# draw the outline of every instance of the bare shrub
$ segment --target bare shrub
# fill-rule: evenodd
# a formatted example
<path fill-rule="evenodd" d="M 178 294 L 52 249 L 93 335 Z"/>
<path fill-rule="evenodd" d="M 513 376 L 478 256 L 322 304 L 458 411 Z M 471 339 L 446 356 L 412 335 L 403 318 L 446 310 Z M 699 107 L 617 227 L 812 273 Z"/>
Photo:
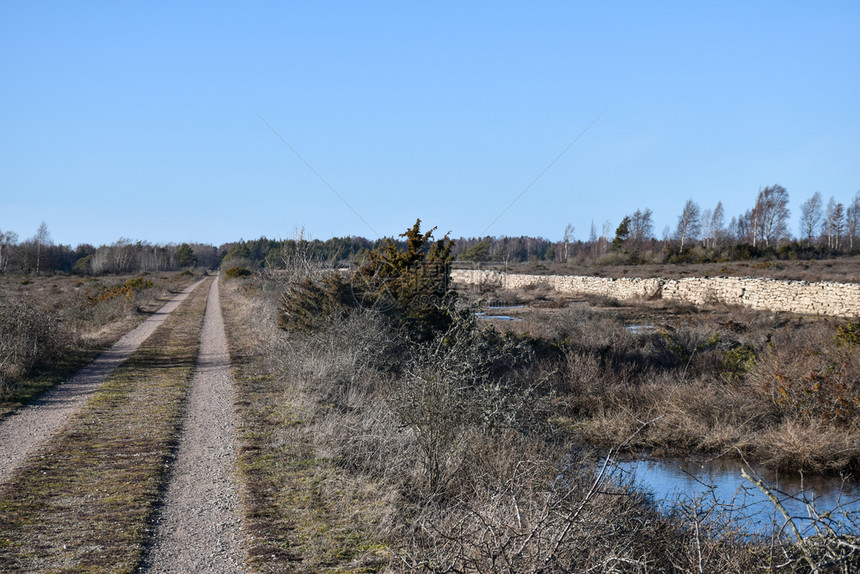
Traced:
<path fill-rule="evenodd" d="M 755 452 L 756 458 L 771 468 L 825 472 L 845 471 L 853 466 L 860 457 L 860 441 L 843 429 L 838 429 L 819 421 L 814 423 L 785 420 L 780 424 L 762 431 L 759 435 Z"/>
<path fill-rule="evenodd" d="M 766 352 L 760 358 L 748 377 L 748 383 L 763 399 L 768 400 L 782 416 L 798 420 L 821 421 L 841 426 L 852 425 L 860 415 L 860 355 L 849 345 L 840 344 L 838 330 L 819 326 L 800 331 L 784 330 L 775 333 Z"/>
<path fill-rule="evenodd" d="M 773 565 L 766 552 L 768 542 L 775 542 L 762 535 L 751 534 L 746 527 L 747 520 L 744 515 L 744 493 L 742 488 L 735 496 L 734 500 L 722 501 L 714 494 L 714 487 L 710 486 L 699 493 L 691 496 L 680 496 L 668 504 L 667 514 L 675 526 L 673 546 L 668 555 L 673 570 L 683 572 L 711 572 L 715 573 L 734 572 L 750 572 L 767 567 L 771 572 Z"/>
<path fill-rule="evenodd" d="M 66 348 L 66 340 L 57 317 L 24 300 L 13 300 L 0 290 L 0 396 L 6 395 L 14 390 L 17 383 L 42 365 L 59 357 Z"/>
<path fill-rule="evenodd" d="M 430 343 L 412 348 L 412 354 L 391 404 L 403 424 L 412 431 L 420 451 L 424 482 L 421 486 L 425 496 L 436 496 L 445 490 L 461 469 L 468 445 L 479 435 L 492 435 L 508 431 L 541 433 L 550 409 L 545 401 L 548 388 L 540 377 L 526 369 L 535 359 L 527 343 L 512 337 L 502 337 L 494 331 L 478 329 L 473 317 L 462 315 L 455 320 L 450 329 Z"/>
<path fill-rule="evenodd" d="M 667 553 L 663 547 L 670 522 L 658 514 L 645 496 L 612 477 L 607 464 L 597 464 L 577 457 L 559 458 L 536 443 L 527 444 L 514 440 L 515 448 L 505 448 L 504 444 L 485 445 L 486 459 L 495 459 L 495 464 L 487 464 L 484 474 L 477 474 L 471 491 L 445 504 L 429 503 L 421 507 L 414 519 L 410 548 L 401 559 L 412 569 L 431 572 L 562 572 L 583 571 L 608 572 L 616 571 L 640 572 L 665 570 Z"/>

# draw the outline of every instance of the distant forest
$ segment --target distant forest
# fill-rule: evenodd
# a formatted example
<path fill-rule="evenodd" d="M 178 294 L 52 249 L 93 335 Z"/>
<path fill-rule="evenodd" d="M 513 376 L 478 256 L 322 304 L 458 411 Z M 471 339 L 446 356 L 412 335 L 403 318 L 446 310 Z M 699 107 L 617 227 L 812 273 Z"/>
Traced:
<path fill-rule="evenodd" d="M 817 259 L 860 254 L 860 190 L 847 205 L 832 198 L 826 203 L 818 191 L 800 206 L 797 236 L 789 232 L 788 192 L 780 185 L 761 188 L 751 209 L 727 222 L 722 204 L 703 209 L 691 199 L 685 203 L 674 228 L 668 226 L 657 236 L 654 231 L 652 210 L 643 208 L 623 217 L 617 227 L 606 221 L 599 228 L 592 222 L 586 239 L 576 239 L 574 227 L 568 225 L 560 242 L 539 237 L 476 237 L 455 239 L 452 253 L 456 261 L 512 265 L 532 261 L 596 265 L 662 263 L 691 263 L 762 259 Z M 334 266 L 362 264 L 384 239 L 370 240 L 357 236 L 332 238 L 325 241 L 305 238 L 302 232 L 290 239 L 267 239 L 241 240 L 217 246 L 199 243 L 155 245 L 147 242 L 122 239 L 109 245 L 95 246 L 84 243 L 75 247 L 53 243 L 46 223 L 42 223 L 31 238 L 20 241 L 16 233 L 0 229 L 0 273 L 28 275 L 56 273 L 90 275 L 167 271 L 198 267 L 212 269 L 225 265 L 277 269 L 287 267 L 296 261 L 313 261 Z M 404 222 L 405 229 L 413 222 Z"/>

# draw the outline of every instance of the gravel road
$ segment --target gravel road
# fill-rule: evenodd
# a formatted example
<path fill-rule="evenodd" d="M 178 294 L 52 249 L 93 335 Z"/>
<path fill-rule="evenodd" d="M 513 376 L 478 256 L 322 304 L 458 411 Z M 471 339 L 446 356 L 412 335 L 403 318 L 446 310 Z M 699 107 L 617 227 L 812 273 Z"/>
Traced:
<path fill-rule="evenodd" d="M 81 407 L 91 395 L 119 365 L 147 339 L 165 319 L 204 279 L 195 283 L 187 288 L 138 326 L 71 378 L 22 409 L 0 421 L 0 483 L 5 482 L 12 472 L 20 466 L 30 454 L 34 452 L 52 436 L 71 414 Z"/>
<path fill-rule="evenodd" d="M 239 499 L 235 476 L 236 462 L 236 426 L 233 403 L 234 395 L 229 356 L 219 298 L 217 278 L 210 288 L 204 320 L 196 372 L 193 378 L 184 421 L 163 502 L 155 521 L 155 538 L 144 560 L 143 573 L 215 573 L 246 572 Z"/>

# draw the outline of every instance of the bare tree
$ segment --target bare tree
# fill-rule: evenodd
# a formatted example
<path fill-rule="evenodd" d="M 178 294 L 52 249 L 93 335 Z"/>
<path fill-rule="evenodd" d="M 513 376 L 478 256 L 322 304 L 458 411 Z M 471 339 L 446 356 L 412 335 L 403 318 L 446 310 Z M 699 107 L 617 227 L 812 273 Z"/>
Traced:
<path fill-rule="evenodd" d="M 644 210 L 637 209 L 630 217 L 629 232 L 629 236 L 631 240 L 637 248 L 645 241 L 653 235 L 652 209 L 647 208 Z"/>
<path fill-rule="evenodd" d="M 111 273 L 127 273 L 138 269 L 138 253 L 145 250 L 145 245 L 140 242 L 133 244 L 128 238 L 121 238 L 109 246 L 103 245 L 98 248 L 92 258 L 90 264 L 91 269 L 94 274 Z M 175 251 L 175 247 L 170 245 L 167 255 L 171 258 L 171 253 Z M 172 268 L 172 263 L 168 263 L 168 268 Z"/>
<path fill-rule="evenodd" d="M 38 228 L 33 240 L 36 249 L 35 260 L 36 274 L 39 275 L 41 270 L 41 264 L 44 247 L 51 245 L 51 238 L 46 223 L 43 221 Z"/>
<path fill-rule="evenodd" d="M 800 206 L 801 211 L 800 226 L 801 236 L 806 239 L 808 243 L 812 244 L 814 236 L 821 223 L 823 207 L 823 200 L 821 192 L 817 191 L 809 199 Z"/>
<path fill-rule="evenodd" d="M 836 204 L 833 214 L 834 227 L 836 238 L 836 249 L 841 250 L 843 246 L 842 239 L 845 233 L 846 224 L 845 219 L 845 209 L 843 204 L 840 202 Z"/>
<path fill-rule="evenodd" d="M 610 239 L 612 231 L 612 226 L 611 222 L 607 220 L 603 223 L 601 235 L 598 240 L 597 249 L 597 253 L 601 255 L 606 253 L 609 249 L 610 243 Z"/>
<path fill-rule="evenodd" d="M 698 239 L 701 229 L 700 208 L 692 199 L 688 199 L 678 219 L 678 223 L 675 232 L 675 237 L 680 243 L 680 249 L 683 250 L 687 241 Z"/>
<path fill-rule="evenodd" d="M 756 229 L 754 223 L 755 219 L 754 214 L 754 210 L 747 210 L 744 214 L 732 219 L 731 228 L 731 234 L 734 236 L 736 243 L 743 243 L 755 245 L 756 241 Z"/>
<path fill-rule="evenodd" d="M 11 231 L 2 232 L 0 229 L 0 273 L 3 273 L 7 270 L 11 254 L 12 247 L 16 245 L 18 238 L 17 234 Z"/>
<path fill-rule="evenodd" d="M 566 263 L 569 258 L 569 254 L 570 242 L 573 237 L 574 231 L 575 229 L 573 225 L 569 223 L 565 229 L 563 240 L 564 244 L 564 252 L 563 256 Z"/>
<path fill-rule="evenodd" d="M 711 248 L 718 248 L 722 242 L 726 232 L 724 218 L 725 220 L 725 213 L 721 201 L 719 201 L 711 214 L 710 220 L 711 238 Z"/>
<path fill-rule="evenodd" d="M 701 219 L 701 237 L 702 243 L 705 248 L 710 248 L 712 243 L 713 234 L 712 227 L 712 210 L 706 207 L 702 212 Z"/>
<path fill-rule="evenodd" d="M 592 256 L 596 255 L 597 251 L 598 242 L 598 238 L 595 224 L 593 218 L 590 227 L 590 231 L 589 235 L 588 246 L 589 254 Z"/>
<path fill-rule="evenodd" d="M 788 193 L 785 188 L 777 184 L 759 190 L 755 206 L 752 213 L 753 246 L 757 246 L 759 240 L 763 241 L 766 247 L 776 247 L 780 241 L 788 235 L 787 224 L 790 214 L 788 207 Z"/>
<path fill-rule="evenodd" d="M 849 244 L 849 249 L 853 250 L 854 249 L 858 234 L 858 225 L 860 222 L 860 189 L 856 193 L 852 202 L 847 209 L 846 214 L 846 228 Z"/>
<path fill-rule="evenodd" d="M 837 251 L 841 249 L 841 240 L 845 230 L 845 212 L 844 205 L 835 201 L 832 196 L 828 203 L 824 222 L 823 226 L 828 240 L 828 248 Z"/>

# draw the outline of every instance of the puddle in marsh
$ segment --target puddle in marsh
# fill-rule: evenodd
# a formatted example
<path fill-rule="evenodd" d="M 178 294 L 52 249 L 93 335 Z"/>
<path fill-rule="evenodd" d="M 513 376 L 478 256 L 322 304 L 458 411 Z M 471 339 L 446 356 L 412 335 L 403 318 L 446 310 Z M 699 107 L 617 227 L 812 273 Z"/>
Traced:
<path fill-rule="evenodd" d="M 496 312 L 501 310 L 520 309 L 525 307 L 525 305 L 518 304 L 520 305 L 497 305 L 499 306 L 491 305 L 486 307 L 487 311 L 477 312 L 474 314 L 478 319 L 487 320 L 514 321 L 520 321 L 523 319 L 507 315 L 502 315 L 488 314 L 488 312 Z"/>
<path fill-rule="evenodd" d="M 774 522 L 781 527 L 785 521 L 772 502 L 752 483 L 741 476 L 742 463 L 730 460 L 719 460 L 702 462 L 640 459 L 616 463 L 623 476 L 633 476 L 634 482 L 653 494 L 656 501 L 666 509 L 673 500 L 702 499 L 701 508 L 732 506 L 739 511 L 733 517 L 749 532 L 770 533 Z M 819 514 L 838 509 L 833 515 L 832 528 L 845 532 L 860 533 L 860 485 L 855 481 L 843 480 L 837 477 L 801 477 L 795 474 L 775 473 L 763 468 L 753 467 L 754 472 L 774 489 L 774 493 L 789 513 L 803 536 L 814 534 L 806 502 L 812 502 Z"/>
<path fill-rule="evenodd" d="M 626 326 L 626 329 L 631 333 L 636 335 L 641 334 L 648 334 L 653 333 L 657 331 L 657 327 L 653 325 L 649 324 L 631 324 Z"/>
<path fill-rule="evenodd" d="M 484 312 L 479 312 L 474 314 L 478 319 L 485 320 L 490 320 L 513 321 L 521 321 L 521 318 L 514 317 L 506 315 L 489 315 Z"/>

